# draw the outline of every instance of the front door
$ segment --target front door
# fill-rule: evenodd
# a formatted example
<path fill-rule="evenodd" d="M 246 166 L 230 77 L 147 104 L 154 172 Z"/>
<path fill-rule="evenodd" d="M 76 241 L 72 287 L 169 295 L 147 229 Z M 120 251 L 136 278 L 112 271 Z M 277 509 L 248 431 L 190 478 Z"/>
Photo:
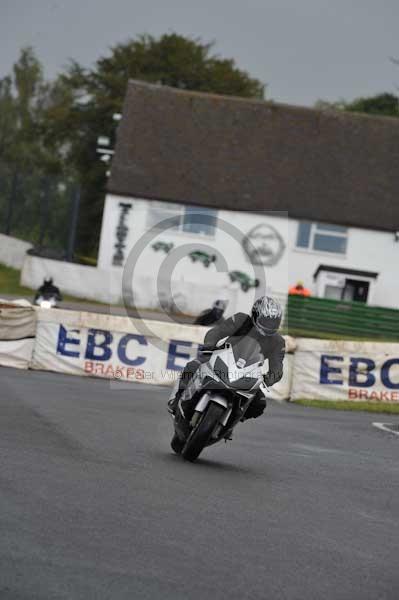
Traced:
<path fill-rule="evenodd" d="M 344 288 L 343 293 L 343 300 L 349 301 L 353 301 L 366 303 L 367 301 L 369 289 L 369 282 L 365 281 L 350 279 L 346 279 Z"/>

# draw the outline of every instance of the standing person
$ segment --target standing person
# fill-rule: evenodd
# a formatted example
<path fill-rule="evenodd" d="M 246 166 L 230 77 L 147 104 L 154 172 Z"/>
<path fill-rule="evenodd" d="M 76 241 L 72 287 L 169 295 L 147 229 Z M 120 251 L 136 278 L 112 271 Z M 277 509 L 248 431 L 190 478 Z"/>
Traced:
<path fill-rule="evenodd" d="M 289 295 L 299 295 L 304 297 L 308 297 L 312 295 L 309 289 L 304 287 L 304 285 L 302 281 L 298 281 L 296 285 L 289 288 Z"/>
<path fill-rule="evenodd" d="M 211 308 L 204 311 L 198 316 L 194 322 L 194 324 L 198 325 L 207 326 L 211 325 L 221 320 L 222 318 L 228 303 L 228 301 L 222 300 L 216 300 L 213 304 Z"/>

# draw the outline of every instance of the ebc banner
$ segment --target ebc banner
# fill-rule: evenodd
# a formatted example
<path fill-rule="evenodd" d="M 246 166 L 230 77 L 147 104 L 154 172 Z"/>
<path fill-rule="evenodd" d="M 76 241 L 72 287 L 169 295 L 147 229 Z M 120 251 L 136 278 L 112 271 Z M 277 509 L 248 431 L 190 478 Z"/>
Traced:
<path fill-rule="evenodd" d="M 399 402 L 399 344 L 392 344 L 368 342 L 352 342 L 300 339 L 297 346 L 297 351 L 295 355 L 292 396 L 292 400 L 305 399 L 340 400 L 382 402 Z"/>
<path fill-rule="evenodd" d="M 197 356 L 207 328 L 151 321 L 151 326 L 154 336 L 143 334 L 132 319 L 95 314 L 59 310 L 55 311 L 39 310 L 39 317 L 32 363 L 32 369 L 43 370 L 111 379 L 160 385 L 171 385 L 175 383 L 187 362 Z M 287 354 L 285 359 L 283 379 L 269 390 L 269 397 L 278 400 L 287 400 L 290 394 L 295 341 L 287 336 L 286 341 Z M 264 368 L 267 371 L 267 360 Z"/>
<path fill-rule="evenodd" d="M 110 331 L 105 329 L 80 327 L 58 323 L 41 321 L 38 325 L 32 368 L 81 375 L 97 376 L 112 379 L 166 385 L 174 383 L 187 361 L 195 357 L 198 352 L 199 345 L 185 340 L 170 339 L 156 345 L 151 343 L 151 339 L 141 334 Z"/>

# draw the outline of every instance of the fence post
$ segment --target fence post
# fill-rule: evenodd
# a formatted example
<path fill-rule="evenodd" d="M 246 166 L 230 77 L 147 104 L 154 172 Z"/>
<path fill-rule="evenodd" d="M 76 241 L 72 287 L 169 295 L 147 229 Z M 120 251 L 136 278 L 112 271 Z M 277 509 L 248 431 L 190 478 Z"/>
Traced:
<path fill-rule="evenodd" d="M 80 186 L 77 186 L 72 193 L 71 215 L 70 220 L 70 225 L 68 241 L 66 257 L 66 260 L 71 262 L 73 260 L 75 245 L 78 220 L 80 203 Z"/>
<path fill-rule="evenodd" d="M 40 215 L 39 238 L 39 247 L 42 248 L 46 232 L 47 232 L 49 217 L 49 204 L 50 182 L 49 177 L 44 177 L 42 181 L 42 187 L 40 199 Z"/>
<path fill-rule="evenodd" d="M 11 188 L 9 197 L 6 217 L 5 232 L 6 235 L 10 235 L 12 226 L 12 220 L 14 204 L 16 202 L 18 182 L 18 172 L 15 170 L 13 174 Z"/>

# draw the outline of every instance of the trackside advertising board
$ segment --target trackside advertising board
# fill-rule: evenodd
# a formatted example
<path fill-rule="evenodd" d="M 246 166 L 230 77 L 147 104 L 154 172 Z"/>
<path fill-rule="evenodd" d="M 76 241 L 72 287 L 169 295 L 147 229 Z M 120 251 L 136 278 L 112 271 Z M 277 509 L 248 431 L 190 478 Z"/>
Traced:
<path fill-rule="evenodd" d="M 367 342 L 335 341 L 308 339 L 297 339 L 297 347 L 294 364 L 293 383 L 291 400 L 306 399 L 361 401 L 382 402 L 399 402 L 399 344 Z"/>
<path fill-rule="evenodd" d="M 175 383 L 186 363 L 197 356 L 207 328 L 154 321 L 143 321 L 127 318 L 59 310 L 39 310 L 36 337 L 32 365 L 34 369 L 45 370 L 134 382 L 162 385 L 171 385 Z M 288 355 L 286 359 L 284 379 L 272 389 L 271 397 L 280 400 L 288 399 L 290 393 L 293 355 Z M 288 340 L 286 345 L 292 345 L 294 341 Z M 143 324 L 149 331 L 143 332 Z"/>
<path fill-rule="evenodd" d="M 24 369 L 28 369 L 30 365 L 35 340 L 33 338 L 29 339 L 0 341 L 0 366 Z"/>
<path fill-rule="evenodd" d="M 14 306 L 9 302 L 0 304 L 0 365 L 43 370 L 134 382 L 167 385 L 175 383 L 186 363 L 197 356 L 207 328 L 166 322 L 148 321 L 90 313 L 59 310 L 34 309 L 28 306 Z M 270 397 L 277 400 L 311 399 L 386 402 L 399 402 L 399 344 L 366 342 L 335 341 L 286 337 L 286 354 L 283 379 L 270 390 Z"/>
<path fill-rule="evenodd" d="M 35 340 L 34 339 L 36 328 L 36 313 L 27 301 L 12 301 L 0 299 L 0 366 L 28 369 L 30 365 Z"/>
<path fill-rule="evenodd" d="M 123 317 L 115 317 L 90 313 L 77 313 L 69 311 L 43 311 L 39 313 L 32 368 L 82 375 L 101 377 L 111 379 L 163 385 L 173 384 L 188 360 L 195 358 L 204 334 L 203 328 L 150 321 L 143 323 L 148 325 L 150 332 L 143 333 L 142 322 Z"/>

